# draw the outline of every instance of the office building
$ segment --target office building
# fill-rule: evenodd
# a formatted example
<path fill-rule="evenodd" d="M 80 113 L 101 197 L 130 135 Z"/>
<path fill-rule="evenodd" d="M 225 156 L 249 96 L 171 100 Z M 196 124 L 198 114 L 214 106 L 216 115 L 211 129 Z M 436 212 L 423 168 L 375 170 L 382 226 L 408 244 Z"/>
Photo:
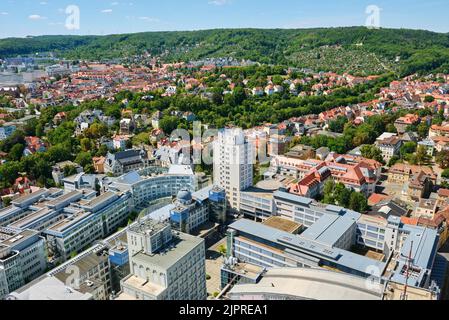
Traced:
<path fill-rule="evenodd" d="M 319 204 L 313 200 L 294 195 L 281 190 L 275 193 L 276 213 L 281 217 L 297 224 L 300 231 L 298 235 L 291 226 L 286 228 L 284 224 L 262 224 L 248 220 L 237 221 L 229 227 L 228 240 L 228 254 L 237 258 L 239 262 L 255 264 L 269 269 L 277 267 L 306 267 L 330 269 L 366 278 L 375 276 L 380 282 L 389 279 L 404 285 L 408 280 L 408 285 L 420 288 L 427 288 L 432 285 L 431 274 L 436 254 L 439 238 L 437 230 L 406 225 L 401 222 L 400 217 L 390 216 L 388 220 L 375 218 L 336 206 Z M 410 253 L 412 257 L 413 274 L 407 278 L 405 267 Z"/>
<path fill-rule="evenodd" d="M 17 289 L 40 276 L 44 273 L 47 267 L 47 258 L 45 241 L 37 232 L 30 230 L 16 233 L 11 231 L 6 239 L 0 242 L 0 290 L 4 295 Z"/>
<path fill-rule="evenodd" d="M 255 158 L 254 146 L 247 139 L 241 129 L 225 129 L 218 132 L 218 138 L 214 142 L 214 184 L 225 189 L 230 210 L 239 212 L 240 208 L 240 197 L 242 191 L 253 185 L 253 165 Z"/>
<path fill-rule="evenodd" d="M 120 282 L 122 290 L 116 300 L 205 300 L 207 296 L 205 266 L 205 249 L 204 240 L 184 233 L 173 232 L 169 223 L 148 220 L 134 224 L 127 230 L 130 269 L 131 274 Z"/>
<path fill-rule="evenodd" d="M 347 300 L 351 301 L 358 300 L 437 300 L 438 296 L 432 291 L 419 288 L 408 288 L 406 298 L 403 297 L 404 291 L 404 286 L 393 282 L 389 283 L 385 286 L 381 284 L 374 282 L 367 283 L 367 280 L 359 277 L 327 270 L 302 268 L 276 268 L 266 272 L 257 283 L 240 283 L 232 288 L 228 295 L 229 300 Z"/>

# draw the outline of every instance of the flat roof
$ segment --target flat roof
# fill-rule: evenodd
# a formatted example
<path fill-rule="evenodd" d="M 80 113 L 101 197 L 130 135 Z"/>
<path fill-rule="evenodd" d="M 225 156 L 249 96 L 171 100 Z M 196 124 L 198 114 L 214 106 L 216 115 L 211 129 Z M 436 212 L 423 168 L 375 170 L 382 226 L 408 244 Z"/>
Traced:
<path fill-rule="evenodd" d="M 367 287 L 365 278 L 358 277 L 347 274 L 320 269 L 300 268 L 283 268 L 279 269 L 275 268 L 267 271 L 258 284 L 247 284 L 237 285 L 233 287 L 229 294 L 231 297 L 235 294 L 242 297 L 249 295 L 257 296 L 267 294 L 273 294 L 281 296 L 288 296 L 295 297 L 299 299 L 320 300 L 380 300 L 382 296 L 383 285 L 378 283 L 372 283 Z"/>
<path fill-rule="evenodd" d="M 65 283 L 56 278 L 45 276 L 47 277 L 40 278 L 30 286 L 28 286 L 23 290 L 20 289 L 12 294 L 14 296 L 20 300 L 88 300 L 92 299 L 92 295 L 87 293 L 84 294 L 72 289 L 67 287 Z"/>
<path fill-rule="evenodd" d="M 36 192 L 21 196 L 18 198 L 12 201 L 12 204 L 17 204 L 19 205 L 32 199 L 37 198 L 41 196 L 43 196 L 49 193 L 50 192 L 46 189 L 41 189 L 37 191 Z"/>
<path fill-rule="evenodd" d="M 298 231 L 302 226 L 303 225 L 277 216 L 272 216 L 263 222 L 264 225 L 275 228 L 279 230 L 284 231 L 290 233 L 297 233 Z"/>
<path fill-rule="evenodd" d="M 203 243 L 204 243 L 204 239 L 203 239 L 183 233 L 179 233 L 179 235 L 174 236 L 172 241 L 168 244 L 163 247 L 169 250 L 164 251 L 164 249 L 153 255 L 149 255 L 142 253 L 137 253 L 132 259 L 138 261 L 151 265 L 155 265 L 167 269 L 176 263 L 180 259 Z"/>
<path fill-rule="evenodd" d="M 300 235 L 311 240 L 317 241 L 326 245 L 330 246 L 334 246 L 337 241 L 347 232 L 351 229 L 351 227 L 357 223 L 357 218 L 345 215 L 336 215 L 326 214 L 321 217 L 311 226 Z"/>
<path fill-rule="evenodd" d="M 166 288 L 158 284 L 156 284 L 152 282 L 145 279 L 142 279 L 134 275 L 130 275 L 127 279 L 123 281 L 124 285 L 129 286 L 143 292 L 156 297 L 163 293 L 166 289 Z"/>
<path fill-rule="evenodd" d="M 344 250 L 323 244 L 306 238 L 301 235 L 293 235 L 287 232 L 283 231 L 246 219 L 242 219 L 230 225 L 230 229 L 234 229 L 243 233 L 267 240 L 290 249 L 290 250 L 294 250 L 329 261 L 332 261 L 337 264 L 360 272 L 365 273 L 373 267 L 377 267 L 383 271 L 385 267 L 385 263 Z"/>
<path fill-rule="evenodd" d="M 304 205 L 308 206 L 313 203 L 313 199 L 307 198 L 289 193 L 281 190 L 279 190 L 274 193 L 274 197 L 289 201 L 289 202 L 296 203 L 300 203 Z"/>

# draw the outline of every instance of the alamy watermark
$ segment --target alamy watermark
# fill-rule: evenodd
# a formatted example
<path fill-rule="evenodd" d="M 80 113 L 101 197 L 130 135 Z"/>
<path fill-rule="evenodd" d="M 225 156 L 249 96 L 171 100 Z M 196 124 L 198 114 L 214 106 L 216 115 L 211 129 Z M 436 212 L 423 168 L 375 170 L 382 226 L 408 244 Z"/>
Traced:
<path fill-rule="evenodd" d="M 380 14 L 382 9 L 379 6 L 375 5 L 369 5 L 368 7 L 367 5 L 365 12 L 368 16 L 367 15 L 365 26 L 369 29 L 380 29 L 381 25 L 381 14 Z"/>

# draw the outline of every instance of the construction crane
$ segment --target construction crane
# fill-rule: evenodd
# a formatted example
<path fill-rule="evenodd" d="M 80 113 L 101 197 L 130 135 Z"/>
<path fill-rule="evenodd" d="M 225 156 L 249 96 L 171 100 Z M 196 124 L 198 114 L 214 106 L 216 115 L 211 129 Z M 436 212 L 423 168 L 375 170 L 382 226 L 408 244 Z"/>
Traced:
<path fill-rule="evenodd" d="M 410 270 L 412 266 L 412 260 L 413 240 L 411 243 L 409 255 L 407 258 L 406 273 L 406 279 L 405 283 L 404 290 L 403 294 L 401 296 L 401 300 L 407 300 L 408 281 L 410 276 Z"/>

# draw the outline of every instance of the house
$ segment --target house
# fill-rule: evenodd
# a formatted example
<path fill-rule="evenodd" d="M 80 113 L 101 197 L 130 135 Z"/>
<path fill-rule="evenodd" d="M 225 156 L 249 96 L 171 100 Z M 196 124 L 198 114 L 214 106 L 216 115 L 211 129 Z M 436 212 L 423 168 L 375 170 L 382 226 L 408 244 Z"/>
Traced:
<path fill-rule="evenodd" d="M 446 123 L 440 126 L 436 125 L 431 126 L 430 130 L 429 131 L 429 138 L 431 138 L 439 136 L 449 136 L 449 123 Z"/>
<path fill-rule="evenodd" d="M 388 133 L 384 133 L 376 140 L 375 145 L 381 150 L 383 159 L 387 163 L 395 156 L 399 154 L 401 146 L 402 146 L 402 142 L 396 134 Z"/>
<path fill-rule="evenodd" d="M 420 119 L 418 115 L 411 114 L 407 114 L 406 116 L 398 118 L 395 122 L 394 125 L 396 128 L 399 134 L 402 134 L 406 132 L 408 127 L 415 124 L 419 123 Z"/>
<path fill-rule="evenodd" d="M 416 175 L 422 172 L 427 175 L 434 184 L 436 184 L 437 176 L 434 172 L 432 168 L 424 166 L 416 166 L 399 163 L 397 163 L 389 169 L 388 174 L 388 184 L 404 185 L 409 182 L 412 176 Z"/>
<path fill-rule="evenodd" d="M 27 190 L 30 190 L 32 186 L 32 184 L 30 180 L 26 177 L 20 177 L 16 179 L 14 184 L 13 186 L 13 190 L 18 193 L 23 194 L 27 192 Z"/>
<path fill-rule="evenodd" d="M 290 186 L 289 192 L 294 194 L 309 198 L 314 198 L 323 193 L 324 188 L 326 181 L 332 178 L 332 174 L 328 167 L 324 167 L 312 172 L 304 177 L 299 183 Z"/>
<path fill-rule="evenodd" d="M 316 150 L 316 157 L 320 160 L 325 160 L 329 154 L 330 153 L 330 149 L 326 147 L 321 147 Z"/>
<path fill-rule="evenodd" d="M 428 198 L 433 188 L 434 184 L 430 176 L 422 171 L 411 176 L 408 184 L 409 185 L 405 184 L 403 190 L 403 194 L 404 198 L 409 199 L 413 201 L 417 201 L 422 198 Z"/>
<path fill-rule="evenodd" d="M 407 205 L 398 199 L 385 198 L 376 203 L 371 205 L 371 209 L 367 214 L 370 216 L 378 217 L 388 221 L 389 216 L 400 217 L 407 217 L 411 211 L 407 207 Z"/>
<path fill-rule="evenodd" d="M 67 175 L 71 175 L 76 174 L 83 172 L 83 168 L 77 164 L 71 161 L 66 161 L 55 164 L 52 168 L 52 175 L 54 182 L 55 180 L 56 185 L 60 185 L 62 184 L 64 179 Z"/>
<path fill-rule="evenodd" d="M 44 142 L 38 137 L 25 137 L 26 146 L 23 152 L 23 156 L 27 156 L 40 152 L 45 152 L 46 150 L 46 146 Z"/>
<path fill-rule="evenodd" d="M 125 135 L 116 135 L 113 139 L 113 148 L 117 150 L 125 150 L 127 146 L 127 142 L 131 140 L 130 139 L 129 136 Z"/>
<path fill-rule="evenodd" d="M 440 207 L 449 207 L 449 189 L 442 189 L 442 188 L 438 190 L 437 197 L 439 204 Z"/>
<path fill-rule="evenodd" d="M 414 217 L 419 218 L 423 217 L 429 219 L 434 219 L 435 215 L 437 212 L 438 205 L 438 201 L 435 199 L 420 199 L 420 200 L 416 208 L 414 213 Z"/>
<path fill-rule="evenodd" d="M 158 111 L 156 111 L 152 116 L 152 121 L 151 121 L 153 129 L 159 129 L 159 122 L 163 115 L 162 116 L 162 112 Z"/>
<path fill-rule="evenodd" d="M 103 174 L 105 171 L 104 165 L 105 165 L 106 158 L 104 157 L 94 157 L 93 160 L 93 165 L 96 173 L 101 174 Z"/>
<path fill-rule="evenodd" d="M 54 116 L 53 121 L 55 125 L 59 125 L 61 123 L 65 120 L 66 120 L 67 116 L 65 112 L 60 112 L 58 113 Z"/>
<path fill-rule="evenodd" d="M 252 94 L 255 96 L 263 96 L 264 92 L 264 90 L 260 87 L 256 87 L 252 89 Z"/>
<path fill-rule="evenodd" d="M 107 174 L 111 174 L 115 176 L 119 176 L 131 171 L 143 169 L 149 166 L 149 161 L 147 152 L 144 150 L 131 149 L 129 150 L 123 151 L 113 154 L 108 151 L 104 165 L 104 172 Z"/>
<path fill-rule="evenodd" d="M 426 149 L 427 153 L 430 157 L 433 157 L 435 152 L 435 146 L 436 146 L 435 142 L 431 139 L 425 139 L 419 142 L 418 141 L 418 146 L 424 147 Z"/>
<path fill-rule="evenodd" d="M 404 142 L 418 142 L 419 140 L 419 136 L 416 132 L 408 131 L 409 132 L 405 132 L 401 137 L 401 140 Z"/>
<path fill-rule="evenodd" d="M 341 183 L 351 190 L 362 193 L 369 197 L 375 190 L 376 185 L 380 178 L 381 170 L 381 164 L 374 160 L 346 155 L 339 155 L 332 152 L 324 161 L 311 159 L 307 160 L 303 160 L 278 156 L 272 160 L 270 170 L 285 175 L 291 175 L 292 172 L 295 178 L 300 181 L 290 187 L 291 192 L 304 196 L 309 195 L 315 196 L 321 193 L 326 179 L 331 178 L 337 183 Z M 314 175 L 317 171 L 319 173 Z"/>
<path fill-rule="evenodd" d="M 275 91 L 274 86 L 270 84 L 271 85 L 266 86 L 264 91 L 266 95 L 271 95 L 275 93 Z"/>
<path fill-rule="evenodd" d="M 11 136 L 16 130 L 17 129 L 16 126 L 12 125 L 5 125 L 0 127 L 0 141 L 4 140 Z"/>
<path fill-rule="evenodd" d="M 135 124 L 133 120 L 131 119 L 125 118 L 120 121 L 120 134 L 123 135 L 128 135 L 132 134 L 135 129 Z"/>
<path fill-rule="evenodd" d="M 186 120 L 188 122 L 192 122 L 196 120 L 196 117 L 194 113 L 190 112 L 184 112 L 182 116 L 182 118 Z"/>

